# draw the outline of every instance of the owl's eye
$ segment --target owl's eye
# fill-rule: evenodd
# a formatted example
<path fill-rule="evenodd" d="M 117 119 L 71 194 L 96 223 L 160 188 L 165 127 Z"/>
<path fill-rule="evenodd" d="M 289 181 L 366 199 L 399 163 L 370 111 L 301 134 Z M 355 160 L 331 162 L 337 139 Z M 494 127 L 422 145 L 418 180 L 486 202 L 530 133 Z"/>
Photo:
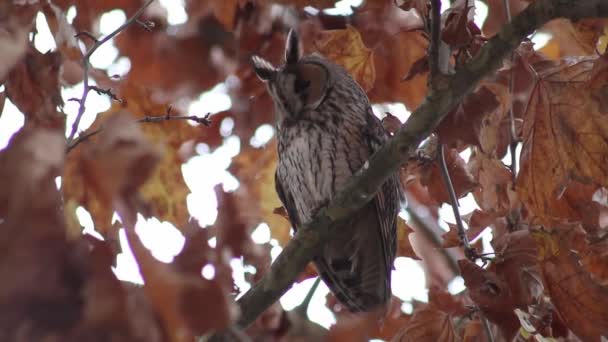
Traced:
<path fill-rule="evenodd" d="M 307 80 L 296 78 L 295 82 L 294 83 L 294 91 L 297 93 L 301 93 L 308 89 L 310 85 L 310 81 L 308 80 Z"/>

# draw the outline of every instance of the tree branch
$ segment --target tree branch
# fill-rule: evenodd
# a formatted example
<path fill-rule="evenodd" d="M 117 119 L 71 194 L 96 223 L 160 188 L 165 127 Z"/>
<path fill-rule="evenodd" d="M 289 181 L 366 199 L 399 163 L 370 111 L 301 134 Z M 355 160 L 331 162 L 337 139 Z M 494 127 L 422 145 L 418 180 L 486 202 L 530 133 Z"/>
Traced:
<path fill-rule="evenodd" d="M 140 7 L 132 17 L 127 20 L 118 28 L 108 35 L 99 40 L 96 39 L 93 35 L 88 32 L 80 32 L 75 36 L 78 38 L 82 36 L 87 37 L 95 42 L 93 45 L 85 54 L 82 59 L 83 67 L 83 92 L 80 99 L 76 100 L 79 102 L 79 109 L 70 131 L 67 141 L 68 146 L 72 145 L 75 136 L 78 130 L 79 125 L 85 110 L 85 105 L 88 94 L 91 90 L 102 90 L 96 87 L 94 88 L 89 85 L 89 77 L 88 73 L 90 65 L 90 58 L 95 51 L 102 45 L 118 34 L 130 25 L 136 22 L 141 22 L 137 19 L 154 0 L 147 0 L 142 7 Z"/>
<path fill-rule="evenodd" d="M 429 95 L 425 101 L 395 135 L 378 151 L 369 160 L 369 167 L 361 170 L 350 180 L 346 189 L 335 197 L 327 207 L 322 208 L 310 222 L 301 227 L 273 264 L 270 271 L 250 290 L 238 301 L 241 309 L 241 316 L 238 323 L 241 327 L 246 327 L 252 323 L 257 316 L 284 294 L 307 264 L 320 249 L 324 241 L 331 237 L 332 229 L 336 223 L 349 217 L 357 210 L 370 201 L 386 179 L 400 168 L 423 140 L 430 135 L 440 122 L 464 97 L 472 91 L 483 78 L 500 67 L 504 58 L 519 45 L 521 41 L 537 28 L 552 19 L 563 17 L 574 19 L 589 17 L 608 16 L 608 2 L 603 0 L 578 1 L 574 0 L 536 0 L 509 23 L 481 49 L 476 56 L 453 75 L 446 77 L 445 86 L 441 86 Z"/>
<path fill-rule="evenodd" d="M 440 73 L 439 62 L 439 48 L 441 43 L 440 39 L 441 27 L 440 13 L 441 7 L 441 0 L 431 0 L 431 9 L 430 32 L 431 37 L 429 47 L 429 67 L 430 71 L 429 80 L 430 85 L 429 89 L 435 88 L 437 77 Z"/>

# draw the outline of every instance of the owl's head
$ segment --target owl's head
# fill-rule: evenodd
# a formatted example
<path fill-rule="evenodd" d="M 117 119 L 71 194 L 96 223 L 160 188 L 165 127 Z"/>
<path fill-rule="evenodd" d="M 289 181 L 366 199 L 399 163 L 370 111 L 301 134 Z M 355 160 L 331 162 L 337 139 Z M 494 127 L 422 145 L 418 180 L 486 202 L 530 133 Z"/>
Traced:
<path fill-rule="evenodd" d="M 326 63 L 322 58 L 313 56 L 302 57 L 299 39 L 297 34 L 293 28 L 289 33 L 286 41 L 284 66 L 276 67 L 269 62 L 258 56 L 253 56 L 251 60 L 254 70 L 258 77 L 266 83 L 269 92 L 281 117 L 286 118 L 296 118 L 305 113 L 315 109 L 323 103 L 330 87 L 330 72 Z"/>

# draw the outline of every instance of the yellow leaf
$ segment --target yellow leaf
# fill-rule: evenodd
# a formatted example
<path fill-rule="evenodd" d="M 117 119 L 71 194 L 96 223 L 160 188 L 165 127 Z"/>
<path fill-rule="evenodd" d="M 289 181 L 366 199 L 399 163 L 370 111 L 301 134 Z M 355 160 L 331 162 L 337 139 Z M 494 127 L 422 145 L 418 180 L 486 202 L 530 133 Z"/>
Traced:
<path fill-rule="evenodd" d="M 374 85 L 376 77 L 376 73 L 374 65 L 374 52 L 365 46 L 362 40 L 360 33 L 353 27 L 349 25 L 346 29 L 325 31 L 321 33 L 321 38 L 315 41 L 316 48 L 327 58 L 344 67 L 366 92 L 370 91 Z"/>

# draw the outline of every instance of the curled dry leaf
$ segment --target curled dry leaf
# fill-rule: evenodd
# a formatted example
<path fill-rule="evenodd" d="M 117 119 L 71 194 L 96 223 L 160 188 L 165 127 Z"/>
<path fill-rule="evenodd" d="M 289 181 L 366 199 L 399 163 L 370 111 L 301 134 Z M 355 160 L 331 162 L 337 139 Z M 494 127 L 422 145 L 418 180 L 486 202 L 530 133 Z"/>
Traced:
<path fill-rule="evenodd" d="M 608 304 L 608 287 L 599 284 L 593 280 L 588 272 L 582 267 L 579 256 L 570 249 L 570 240 L 567 234 L 562 234 L 563 230 L 559 229 L 552 232 L 537 231 L 533 234 L 539 247 L 539 260 L 544 286 L 548 295 L 564 323 L 581 339 L 587 341 L 599 341 L 601 336 L 608 336 L 608 316 L 605 309 Z"/>
<path fill-rule="evenodd" d="M 473 15 L 474 6 L 467 6 L 463 4 L 464 6 L 455 8 L 453 7 L 448 9 L 442 13 L 442 18 L 444 21 L 444 27 L 441 33 L 441 40 L 448 44 L 452 49 L 456 49 L 467 46 L 472 41 L 474 33 L 480 34 L 480 32 L 471 32 L 469 23 L 473 21 Z"/>
<path fill-rule="evenodd" d="M 450 315 L 430 304 L 418 308 L 408 322 L 401 330 L 391 341 L 396 342 L 432 342 L 447 342 L 460 341 L 456 333 Z"/>
<path fill-rule="evenodd" d="M 537 217 L 541 222 L 549 223 L 552 218 L 576 219 L 577 214 L 563 195 L 573 180 L 606 186 L 608 177 L 608 125 L 598 95 L 607 86 L 608 65 L 606 57 L 569 59 L 555 63 L 544 63 L 536 66 L 539 76 L 526 113 L 523 131 L 523 146 L 521 156 L 521 170 L 517 178 L 517 192 L 532 217 Z"/>
<path fill-rule="evenodd" d="M 315 46 L 325 57 L 342 66 L 351 74 L 364 91 L 369 92 L 374 86 L 376 79 L 376 72 L 374 62 L 374 52 L 365 46 L 359 33 L 356 28 L 348 25 L 346 29 L 325 31 L 320 33 L 320 38 L 315 41 Z"/>
<path fill-rule="evenodd" d="M 481 147 L 487 154 L 494 154 L 501 145 L 503 152 L 508 144 L 509 135 L 504 134 L 510 126 L 504 125 L 510 99 L 508 95 L 508 88 L 496 83 L 486 83 L 480 87 L 473 93 L 467 96 L 462 103 L 457 107 L 441 122 L 436 131 L 442 143 L 451 145 L 455 145 L 460 142 Z"/>
<path fill-rule="evenodd" d="M 510 171 L 500 160 L 489 158 L 484 153 L 477 153 L 471 156 L 468 166 L 473 176 L 479 183 L 479 187 L 473 191 L 473 195 L 477 203 L 483 211 L 494 214 L 498 217 L 505 216 L 519 206 L 516 194 L 512 187 L 512 175 Z"/>
<path fill-rule="evenodd" d="M 60 90 L 59 74 L 62 58 L 61 54 L 54 51 L 43 54 L 38 51 L 30 44 L 24 58 L 16 65 L 12 69 L 7 76 L 5 84 L 7 96 L 25 116 L 26 125 L 41 126 L 61 130 L 65 129 L 65 115 L 57 111 L 57 107 L 63 107 L 63 101 Z"/>
<path fill-rule="evenodd" d="M 470 296 L 483 312 L 487 318 L 498 326 L 503 334 L 507 339 L 513 336 L 519 328 L 519 322 L 513 311 L 516 307 L 526 311 L 530 306 L 539 302 L 542 297 L 543 289 L 536 261 L 536 246 L 532 237 L 527 231 L 521 230 L 501 236 L 493 241 L 493 246 L 496 252 L 496 256 L 488 268 L 484 269 L 468 261 L 459 261 L 467 287 L 470 291 Z"/>

